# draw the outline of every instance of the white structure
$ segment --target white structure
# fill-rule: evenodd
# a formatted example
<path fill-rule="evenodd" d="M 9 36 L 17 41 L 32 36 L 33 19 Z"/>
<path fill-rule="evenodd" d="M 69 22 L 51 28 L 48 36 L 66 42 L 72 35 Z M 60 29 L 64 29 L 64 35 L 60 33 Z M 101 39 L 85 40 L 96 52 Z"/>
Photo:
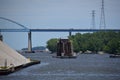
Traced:
<path fill-rule="evenodd" d="M 0 40 L 0 67 L 5 67 L 3 66 L 10 67 L 12 65 L 16 66 L 14 67 L 19 66 L 30 62 L 30 60 L 26 58 L 14 50 L 12 49 Z"/>

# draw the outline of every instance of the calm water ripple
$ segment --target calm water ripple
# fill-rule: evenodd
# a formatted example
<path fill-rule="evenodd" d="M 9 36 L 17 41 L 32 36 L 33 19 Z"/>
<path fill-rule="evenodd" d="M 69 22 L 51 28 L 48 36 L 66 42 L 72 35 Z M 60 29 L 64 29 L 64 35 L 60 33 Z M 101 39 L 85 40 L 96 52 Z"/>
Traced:
<path fill-rule="evenodd" d="M 109 55 L 107 54 L 100 55 L 98 54 L 83 54 L 79 55 L 76 59 L 66 59 L 52 58 L 52 54 L 44 53 L 33 53 L 31 54 L 22 54 L 25 56 L 32 59 L 41 60 L 41 64 L 34 65 L 29 67 L 16 72 L 6 76 L 0 76 L 0 80 L 94 80 L 120 80 L 120 58 L 109 58 Z"/>

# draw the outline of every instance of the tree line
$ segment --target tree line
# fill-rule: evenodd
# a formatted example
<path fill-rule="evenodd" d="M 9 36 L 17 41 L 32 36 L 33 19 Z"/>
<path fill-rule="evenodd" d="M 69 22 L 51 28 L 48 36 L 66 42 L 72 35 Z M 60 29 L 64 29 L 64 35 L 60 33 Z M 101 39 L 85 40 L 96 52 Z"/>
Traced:
<path fill-rule="evenodd" d="M 106 31 L 104 31 L 102 32 L 85 33 L 77 33 L 74 35 L 68 37 L 71 41 L 72 42 L 74 51 L 77 52 L 81 51 L 84 52 L 88 50 L 97 53 L 95 52 L 102 51 L 103 51 L 107 53 L 114 54 L 120 53 L 120 30 L 119 32 L 115 32 L 109 31 L 110 32 Z M 56 52 L 57 48 L 57 43 L 58 39 L 56 38 L 48 40 L 47 44 L 47 48 L 53 52 Z"/>

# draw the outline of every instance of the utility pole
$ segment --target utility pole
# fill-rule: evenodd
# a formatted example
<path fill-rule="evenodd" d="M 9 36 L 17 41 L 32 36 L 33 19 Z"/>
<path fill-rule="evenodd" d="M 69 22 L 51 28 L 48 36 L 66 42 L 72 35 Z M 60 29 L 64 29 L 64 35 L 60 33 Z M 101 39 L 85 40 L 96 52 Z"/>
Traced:
<path fill-rule="evenodd" d="M 100 21 L 100 25 L 99 28 L 101 29 L 105 29 L 106 28 L 105 17 L 104 4 L 104 0 L 102 0 L 102 4 L 101 11 Z"/>

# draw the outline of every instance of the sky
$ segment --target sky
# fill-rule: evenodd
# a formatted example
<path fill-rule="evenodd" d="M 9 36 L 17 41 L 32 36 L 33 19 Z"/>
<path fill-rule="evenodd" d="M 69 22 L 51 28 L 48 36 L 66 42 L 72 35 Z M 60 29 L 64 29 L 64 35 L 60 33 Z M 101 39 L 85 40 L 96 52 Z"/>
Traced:
<path fill-rule="evenodd" d="M 71 28 L 80 29 L 89 29 L 93 26 L 91 25 L 92 19 L 92 10 L 95 10 L 95 28 L 98 29 L 99 29 L 100 20 L 101 6 L 101 0 L 0 0 L 0 17 L 4 17 L 15 21 L 29 28 L 33 29 L 37 29 L 46 28 L 46 29 L 51 28 L 63 28 L 67 29 Z M 104 0 L 105 4 L 105 14 L 106 24 L 106 28 L 111 29 L 120 29 L 120 0 Z M 28 46 L 28 36 L 27 32 L 11 32 L 13 33 L 7 32 L 2 32 L 4 38 L 4 42 L 10 46 L 15 49 L 20 49 Z M 67 38 L 68 34 L 69 33 L 64 32 L 60 33 L 56 32 L 49 32 L 51 33 L 45 32 L 36 32 L 32 33 L 32 43 L 33 47 L 36 46 L 46 46 L 46 42 L 50 39 L 53 38 Z M 0 28 L 3 29 L 17 28 L 21 28 L 21 27 L 13 23 L 0 19 Z"/>

